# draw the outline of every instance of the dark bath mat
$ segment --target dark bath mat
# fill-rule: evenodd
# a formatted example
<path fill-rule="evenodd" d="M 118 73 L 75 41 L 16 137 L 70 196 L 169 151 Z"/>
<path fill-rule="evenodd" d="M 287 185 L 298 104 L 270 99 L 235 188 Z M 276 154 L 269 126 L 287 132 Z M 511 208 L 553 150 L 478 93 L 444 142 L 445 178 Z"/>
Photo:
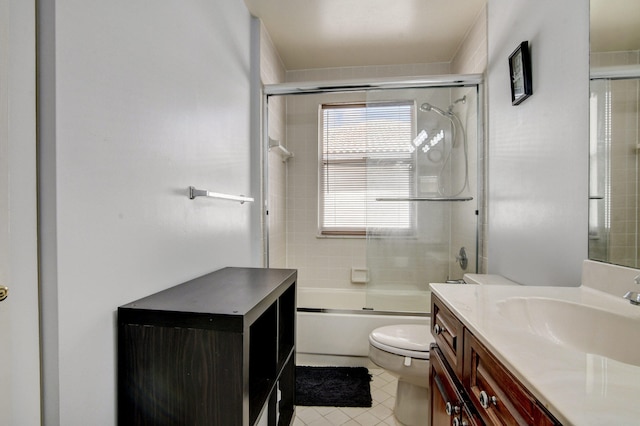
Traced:
<path fill-rule="evenodd" d="M 320 367 L 296 366 L 296 383 L 295 404 L 301 406 L 324 406 L 347 407 L 372 407 L 372 402 L 370 387 L 371 376 L 366 367 Z"/>

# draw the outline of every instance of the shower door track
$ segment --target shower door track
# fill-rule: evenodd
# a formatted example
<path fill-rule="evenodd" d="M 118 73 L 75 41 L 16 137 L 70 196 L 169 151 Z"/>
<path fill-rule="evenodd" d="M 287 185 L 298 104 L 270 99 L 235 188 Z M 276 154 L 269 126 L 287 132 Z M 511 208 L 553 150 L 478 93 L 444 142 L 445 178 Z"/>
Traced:
<path fill-rule="evenodd" d="M 458 75 L 449 74 L 445 75 L 437 75 L 416 79 L 397 78 L 379 79 L 342 80 L 332 81 L 308 82 L 271 84 L 264 85 L 262 94 L 266 97 L 273 95 L 288 95 L 322 93 L 340 92 L 361 91 L 383 89 L 404 89 L 438 87 L 458 87 L 479 85 L 483 82 L 483 78 L 482 74 L 462 74 Z"/>

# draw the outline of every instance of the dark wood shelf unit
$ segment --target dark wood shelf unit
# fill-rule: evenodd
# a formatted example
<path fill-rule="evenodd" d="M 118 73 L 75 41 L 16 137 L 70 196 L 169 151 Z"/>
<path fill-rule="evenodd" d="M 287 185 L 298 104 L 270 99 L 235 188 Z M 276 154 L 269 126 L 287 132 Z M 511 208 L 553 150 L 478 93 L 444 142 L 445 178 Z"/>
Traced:
<path fill-rule="evenodd" d="M 253 426 L 260 420 L 271 426 L 291 424 L 295 410 L 294 406 L 296 271 L 287 269 L 247 268 L 224 268 L 118 308 L 118 424 L 123 425 L 188 425 Z"/>
<path fill-rule="evenodd" d="M 296 291 L 295 287 L 289 287 L 280 298 L 278 318 L 278 332 L 279 336 L 278 343 L 278 371 L 282 368 L 295 345 L 296 303 Z"/>

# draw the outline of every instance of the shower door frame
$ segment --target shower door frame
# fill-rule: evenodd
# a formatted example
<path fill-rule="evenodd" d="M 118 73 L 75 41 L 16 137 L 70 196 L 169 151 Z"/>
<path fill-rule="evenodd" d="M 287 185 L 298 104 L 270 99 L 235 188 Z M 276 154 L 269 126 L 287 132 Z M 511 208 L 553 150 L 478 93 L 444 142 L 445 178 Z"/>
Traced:
<path fill-rule="evenodd" d="M 592 252 L 591 246 L 592 242 L 591 237 L 591 220 L 595 210 L 592 203 L 602 201 L 604 205 L 603 208 L 607 217 L 604 221 L 611 222 L 611 206 L 616 203 L 612 199 L 611 181 L 612 167 L 611 145 L 612 141 L 609 140 L 607 148 L 607 157 L 605 161 L 605 169 L 606 181 L 604 191 L 601 193 L 593 192 L 592 184 L 593 186 L 594 172 L 590 157 L 589 176 L 589 227 L 587 230 L 589 236 L 588 251 L 588 258 L 594 260 L 611 263 L 634 268 L 638 266 L 629 264 L 629 262 L 623 261 L 619 258 L 612 259 L 610 233 L 612 232 L 610 224 L 606 226 L 605 244 L 606 246 L 606 256 L 598 256 Z M 621 80 L 637 80 L 640 84 L 640 64 L 633 64 L 629 65 L 617 65 L 591 68 L 590 73 L 590 93 L 594 93 L 591 84 L 594 82 L 605 82 L 608 84 Z M 637 240 L 640 236 L 640 232 L 636 227 L 635 233 L 636 243 L 636 249 L 635 258 L 638 259 L 637 245 Z M 636 156 L 636 181 L 638 177 L 638 159 Z M 596 136 L 596 142 L 590 139 L 590 143 L 600 144 L 601 141 Z M 636 198 L 640 198 L 640 194 L 637 193 L 638 188 L 636 188 Z M 590 122 L 593 122 L 594 118 L 590 113 Z M 638 205 L 636 205 L 636 217 L 638 212 Z M 595 127 L 600 127 L 598 122 Z M 611 92 L 610 86 L 607 90 Z"/>
<path fill-rule="evenodd" d="M 369 90 L 400 89 L 413 89 L 466 87 L 477 86 L 478 104 L 478 138 L 477 145 L 479 150 L 484 156 L 484 82 L 482 74 L 446 74 L 440 75 L 426 76 L 414 79 L 401 78 L 343 80 L 268 84 L 262 86 L 262 112 L 261 116 L 262 138 L 261 144 L 262 188 L 261 198 L 262 211 L 263 263 L 265 267 L 269 267 L 269 222 L 268 218 L 269 202 L 269 169 L 268 164 L 269 142 L 268 114 L 269 98 L 273 96 L 303 95 L 325 93 L 365 92 Z M 479 227 L 476 223 L 476 258 L 480 258 Z M 478 185 L 484 183 L 482 170 L 477 168 Z M 476 197 L 480 198 L 484 191 L 478 190 Z M 478 209 L 484 204 L 482 200 L 478 199 Z M 476 269 L 478 269 L 478 262 L 476 259 Z"/>

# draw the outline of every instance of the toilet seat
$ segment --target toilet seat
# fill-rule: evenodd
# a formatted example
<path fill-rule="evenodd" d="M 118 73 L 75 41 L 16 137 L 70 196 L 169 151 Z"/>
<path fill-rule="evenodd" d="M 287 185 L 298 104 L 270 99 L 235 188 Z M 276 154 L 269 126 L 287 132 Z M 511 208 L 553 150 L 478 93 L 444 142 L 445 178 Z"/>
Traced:
<path fill-rule="evenodd" d="M 412 324 L 402 324 L 380 327 L 371 332 L 369 336 L 369 341 L 371 345 L 377 348 L 397 355 L 419 359 L 429 359 L 429 347 L 434 341 L 431 335 L 429 326 Z"/>

